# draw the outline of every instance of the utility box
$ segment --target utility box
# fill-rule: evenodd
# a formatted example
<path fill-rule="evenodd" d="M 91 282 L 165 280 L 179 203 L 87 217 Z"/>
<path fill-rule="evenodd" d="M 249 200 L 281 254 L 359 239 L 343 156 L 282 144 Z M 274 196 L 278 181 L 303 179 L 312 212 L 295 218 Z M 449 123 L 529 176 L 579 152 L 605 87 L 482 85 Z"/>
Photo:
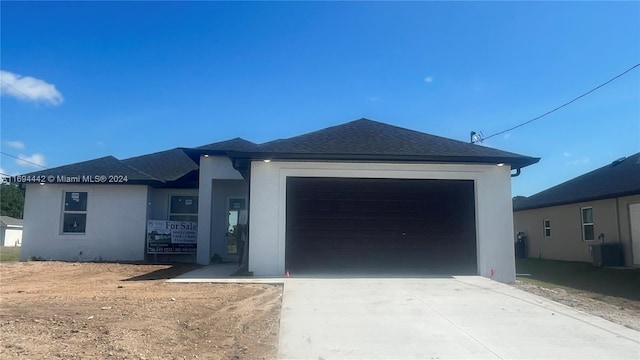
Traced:
<path fill-rule="evenodd" d="M 527 236 L 524 232 L 519 232 L 516 237 L 515 248 L 515 257 L 519 259 L 526 258 L 527 256 Z"/>
<path fill-rule="evenodd" d="M 589 247 L 592 257 L 592 262 L 594 266 L 605 266 L 609 267 L 618 266 L 624 266 L 624 262 L 623 249 L 621 243 L 606 243 L 594 244 Z"/>

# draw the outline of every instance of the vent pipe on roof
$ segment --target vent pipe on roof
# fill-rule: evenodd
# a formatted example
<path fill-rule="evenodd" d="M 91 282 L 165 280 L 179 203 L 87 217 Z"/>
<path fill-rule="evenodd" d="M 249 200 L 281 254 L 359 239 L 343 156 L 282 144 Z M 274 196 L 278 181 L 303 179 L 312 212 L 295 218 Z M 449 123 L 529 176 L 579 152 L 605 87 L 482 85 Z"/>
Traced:
<path fill-rule="evenodd" d="M 478 143 L 476 142 L 481 142 L 484 140 L 484 136 L 482 132 L 478 132 L 472 131 L 470 133 L 470 143 L 473 144 Z"/>

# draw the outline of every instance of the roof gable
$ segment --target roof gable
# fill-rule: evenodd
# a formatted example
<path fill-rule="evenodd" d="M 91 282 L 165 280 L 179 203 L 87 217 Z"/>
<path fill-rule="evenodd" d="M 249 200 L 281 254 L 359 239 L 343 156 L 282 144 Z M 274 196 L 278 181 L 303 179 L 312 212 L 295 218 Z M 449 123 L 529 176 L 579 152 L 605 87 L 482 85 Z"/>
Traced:
<path fill-rule="evenodd" d="M 640 194 L 640 152 L 628 157 L 617 160 L 609 164 L 560 184 L 526 198 L 519 198 L 514 204 L 514 211 L 538 208 L 617 197 Z"/>

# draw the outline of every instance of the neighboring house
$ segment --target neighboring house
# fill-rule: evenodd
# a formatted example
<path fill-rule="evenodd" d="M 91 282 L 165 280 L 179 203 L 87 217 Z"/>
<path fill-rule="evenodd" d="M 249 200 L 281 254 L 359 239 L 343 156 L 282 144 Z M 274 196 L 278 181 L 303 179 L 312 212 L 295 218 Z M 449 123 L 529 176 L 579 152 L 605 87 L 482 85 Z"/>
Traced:
<path fill-rule="evenodd" d="M 623 252 L 625 265 L 640 266 L 640 153 L 628 157 L 619 159 L 605 166 L 526 198 L 519 197 L 514 200 L 514 225 L 516 233 L 521 232 L 526 234 L 528 242 L 528 256 L 537 258 L 592 262 L 591 246 L 603 243 L 618 243 Z"/>
<path fill-rule="evenodd" d="M 322 271 L 346 272 L 375 271 L 382 273 L 409 271 L 430 274 L 477 274 L 508 282 L 515 279 L 510 175 L 540 159 L 426 134 L 365 119 L 361 119 L 299 136 L 258 145 L 239 138 L 194 148 L 179 148 L 123 160 L 107 157 L 28 174 L 26 179 L 25 226 L 22 260 L 33 258 L 72 260 L 189 261 L 205 264 L 222 258 L 238 260 L 244 249 L 248 258 L 248 270 L 260 276 L 282 276 L 285 272 L 298 273 Z"/>
<path fill-rule="evenodd" d="M 22 241 L 23 221 L 22 219 L 18 219 L 7 216 L 0 216 L 0 246 L 10 246 L 8 247 L 20 246 Z"/>

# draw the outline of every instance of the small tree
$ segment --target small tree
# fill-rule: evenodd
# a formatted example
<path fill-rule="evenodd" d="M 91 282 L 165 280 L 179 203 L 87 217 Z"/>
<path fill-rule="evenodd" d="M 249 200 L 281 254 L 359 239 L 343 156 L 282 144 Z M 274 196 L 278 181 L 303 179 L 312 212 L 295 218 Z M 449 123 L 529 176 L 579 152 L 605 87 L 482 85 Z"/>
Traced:
<path fill-rule="evenodd" d="M 16 218 L 22 219 L 23 215 L 24 205 L 24 190 L 18 186 L 13 184 L 2 184 L 0 187 L 0 215 L 8 216 Z"/>

